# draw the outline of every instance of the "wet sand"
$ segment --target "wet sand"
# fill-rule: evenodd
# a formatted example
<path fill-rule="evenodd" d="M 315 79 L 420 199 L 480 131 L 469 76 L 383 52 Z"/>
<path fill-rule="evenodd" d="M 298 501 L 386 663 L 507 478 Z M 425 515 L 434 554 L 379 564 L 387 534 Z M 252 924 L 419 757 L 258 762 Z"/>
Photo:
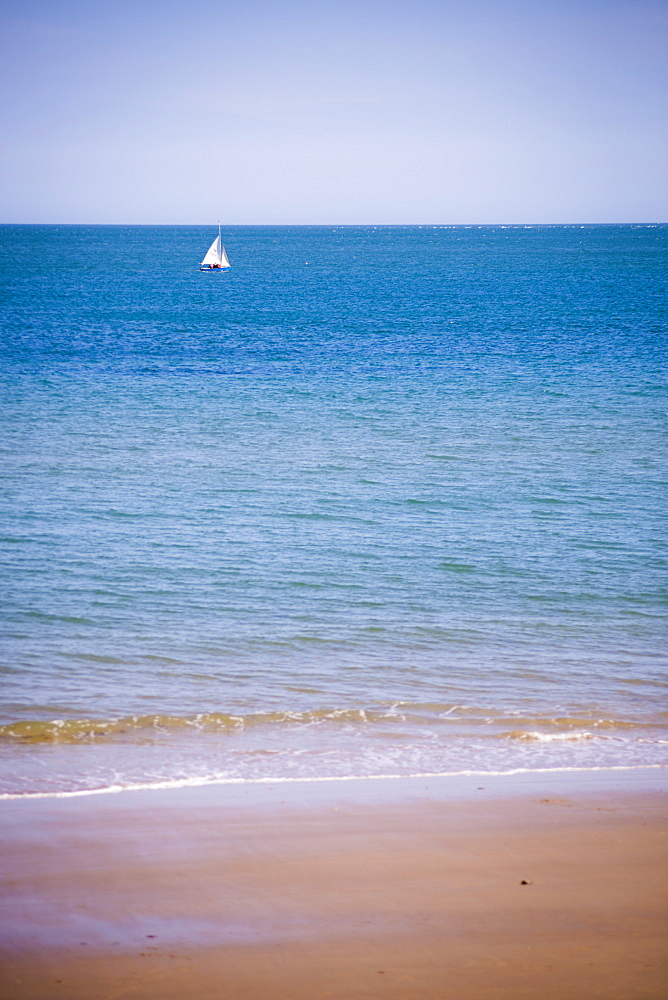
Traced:
<path fill-rule="evenodd" d="M 659 1000 L 668 996 L 667 926 L 668 922 L 668 793 L 654 771 L 583 778 L 545 774 L 513 779 L 502 777 L 189 788 L 73 798 L 0 801 L 2 868 L 0 997 L 4 1000 L 67 998 L 85 1000 L 358 1000 L 389 998 L 393 1000 L 564 1000 Z"/>

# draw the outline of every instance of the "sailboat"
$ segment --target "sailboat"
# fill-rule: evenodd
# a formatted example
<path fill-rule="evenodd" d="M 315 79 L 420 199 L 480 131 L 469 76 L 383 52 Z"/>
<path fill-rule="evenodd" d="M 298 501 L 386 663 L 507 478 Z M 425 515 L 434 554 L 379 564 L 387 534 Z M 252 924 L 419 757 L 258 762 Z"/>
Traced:
<path fill-rule="evenodd" d="M 218 234 L 211 245 L 200 265 L 200 271 L 223 270 L 231 267 L 226 251 L 223 245 L 222 246 L 220 223 L 218 223 Z"/>

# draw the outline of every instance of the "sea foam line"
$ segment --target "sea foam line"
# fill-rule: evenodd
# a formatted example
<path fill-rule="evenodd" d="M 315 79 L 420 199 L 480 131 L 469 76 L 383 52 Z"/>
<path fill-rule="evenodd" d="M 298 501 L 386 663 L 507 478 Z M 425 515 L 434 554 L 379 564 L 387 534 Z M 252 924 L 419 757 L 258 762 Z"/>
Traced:
<path fill-rule="evenodd" d="M 644 764 L 583 767 L 521 768 L 499 771 L 470 770 L 447 772 L 431 772 L 404 774 L 357 775 L 304 777 L 264 777 L 251 779 L 228 777 L 192 778 L 148 783 L 139 783 L 124 785 L 110 785 L 99 788 L 52 792 L 0 793 L 0 801 L 18 800 L 78 798 L 87 796 L 139 791 L 169 790 L 188 788 L 231 785 L 266 785 L 285 784 L 392 780 L 431 779 L 465 777 L 476 777 L 481 778 L 510 776 L 523 774 L 621 772 L 643 770 L 668 769 L 668 764 Z"/>

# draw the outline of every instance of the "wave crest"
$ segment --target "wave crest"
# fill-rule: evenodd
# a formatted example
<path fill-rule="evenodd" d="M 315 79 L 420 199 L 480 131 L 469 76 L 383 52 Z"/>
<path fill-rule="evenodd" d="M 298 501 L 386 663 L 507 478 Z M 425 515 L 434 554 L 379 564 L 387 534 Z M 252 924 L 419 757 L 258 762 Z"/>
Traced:
<path fill-rule="evenodd" d="M 333 708 L 329 707 L 301 710 L 271 710 L 252 713 L 206 712 L 190 715 L 160 714 L 131 715 L 105 719 L 26 719 L 0 725 L 0 743 L 39 744 L 70 744 L 124 740 L 134 741 L 187 733 L 231 733 L 261 727 L 371 726 L 423 728 L 449 735 L 464 731 L 475 733 L 478 737 L 509 738 L 538 741 L 592 739 L 603 732 L 647 729 L 648 722 L 594 717 L 590 714 L 562 716 L 523 715 L 452 703 L 421 703 L 393 702 L 369 706 Z M 656 719 L 650 725 L 664 727 Z"/>

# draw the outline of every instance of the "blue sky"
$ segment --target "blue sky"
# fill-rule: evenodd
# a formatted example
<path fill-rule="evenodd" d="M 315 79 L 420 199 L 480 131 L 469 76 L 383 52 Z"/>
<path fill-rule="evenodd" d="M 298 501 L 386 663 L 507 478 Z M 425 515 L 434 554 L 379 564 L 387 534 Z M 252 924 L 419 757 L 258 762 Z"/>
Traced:
<path fill-rule="evenodd" d="M 209 223 L 219 218 L 226 224 L 585 222 L 667 221 L 666 148 L 666 4 L 648 0 L 441 0 L 340 0 L 336 2 L 155 0 L 38 0 L 30 4 L 5 0 L 1 14 L 4 154 L 0 175 L 0 222 Z"/>

